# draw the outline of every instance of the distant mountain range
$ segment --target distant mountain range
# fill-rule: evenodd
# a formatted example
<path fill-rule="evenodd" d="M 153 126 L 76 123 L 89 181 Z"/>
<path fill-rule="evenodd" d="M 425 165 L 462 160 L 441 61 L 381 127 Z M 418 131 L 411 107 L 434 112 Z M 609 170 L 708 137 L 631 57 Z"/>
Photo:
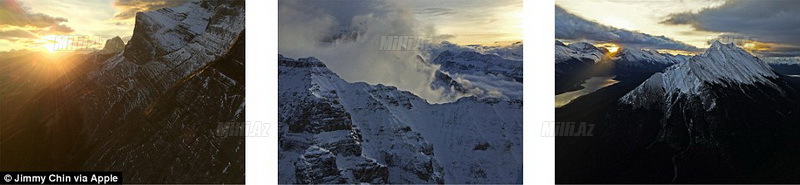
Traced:
<path fill-rule="evenodd" d="M 645 50 L 629 48 L 622 48 L 618 51 L 612 53 L 604 48 L 599 48 L 589 43 L 583 42 L 577 42 L 567 45 L 557 40 L 555 46 L 556 70 L 556 94 L 578 89 L 583 81 L 593 76 L 614 76 L 616 80 L 623 81 L 630 81 L 634 83 L 639 83 L 654 73 L 662 70 L 672 65 L 688 60 L 689 56 L 667 54 L 658 52 L 653 50 Z"/>

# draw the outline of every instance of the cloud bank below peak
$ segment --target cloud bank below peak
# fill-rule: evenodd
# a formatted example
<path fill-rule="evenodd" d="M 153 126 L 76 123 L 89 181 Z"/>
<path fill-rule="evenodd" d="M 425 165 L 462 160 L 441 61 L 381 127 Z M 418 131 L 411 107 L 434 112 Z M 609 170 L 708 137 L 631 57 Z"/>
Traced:
<path fill-rule="evenodd" d="M 649 34 L 611 27 L 592 21 L 583 18 L 571 13 L 556 5 L 555 8 L 555 35 L 556 39 L 576 40 L 588 40 L 602 42 L 611 42 L 623 45 L 629 47 L 655 49 L 667 49 L 671 50 L 696 51 L 701 50 L 696 47 L 672 39 L 664 36 L 654 36 Z"/>

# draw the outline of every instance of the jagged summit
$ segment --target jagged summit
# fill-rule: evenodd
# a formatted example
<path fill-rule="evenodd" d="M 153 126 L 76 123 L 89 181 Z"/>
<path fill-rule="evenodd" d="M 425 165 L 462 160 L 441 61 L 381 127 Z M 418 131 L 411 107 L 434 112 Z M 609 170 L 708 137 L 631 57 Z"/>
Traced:
<path fill-rule="evenodd" d="M 136 64 L 144 64 L 168 54 L 187 52 L 180 50 L 202 49 L 209 53 L 217 53 L 221 50 L 227 49 L 231 42 L 231 38 L 235 38 L 244 27 L 244 21 L 238 17 L 244 17 L 244 11 L 238 11 L 244 8 L 244 1 L 227 2 L 221 1 L 192 1 L 181 5 L 147 12 L 140 12 L 136 14 L 134 32 L 125 49 L 124 56 Z"/>
<path fill-rule="evenodd" d="M 688 62 L 680 63 L 669 68 L 662 73 L 656 73 L 635 89 L 624 96 L 620 101 L 624 103 L 633 104 L 639 106 L 643 106 L 649 102 L 657 102 L 661 101 L 669 103 L 674 95 L 692 95 L 704 97 L 704 104 L 709 108 L 713 107 L 713 101 L 709 91 L 710 85 L 719 85 L 724 87 L 736 85 L 750 85 L 758 83 L 771 86 L 776 86 L 768 79 L 773 79 L 778 77 L 766 63 L 742 49 L 733 44 L 723 44 L 716 41 L 704 53 L 690 58 Z M 654 100 L 653 97 L 667 98 L 662 100 Z"/>
<path fill-rule="evenodd" d="M 712 81 L 716 82 L 727 81 L 731 81 L 741 83 L 752 83 L 760 81 L 764 81 L 766 77 L 778 77 L 769 66 L 760 59 L 754 56 L 732 43 L 728 44 L 723 44 L 716 40 L 707 51 L 696 57 L 692 58 L 691 63 L 687 66 L 699 72 L 696 75 L 705 81 Z"/>

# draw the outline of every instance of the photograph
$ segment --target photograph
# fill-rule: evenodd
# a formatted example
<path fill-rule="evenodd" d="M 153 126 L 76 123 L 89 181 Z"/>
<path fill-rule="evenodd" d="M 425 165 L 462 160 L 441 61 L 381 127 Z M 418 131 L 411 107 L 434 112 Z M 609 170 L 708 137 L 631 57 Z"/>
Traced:
<path fill-rule="evenodd" d="M 713 1 L 596 1 L 558 0 L 555 4 L 555 123 L 552 127 L 555 137 L 555 180 L 556 184 L 605 183 L 613 184 L 712 183 L 799 183 L 800 178 L 800 140 L 796 139 L 800 128 L 800 56 L 799 16 L 800 2 L 780 0 L 768 1 L 745 0 Z"/>
<path fill-rule="evenodd" d="M 800 184 L 800 0 L 304 0 L 0 0 L 0 184 L 499 184 Z"/>
<path fill-rule="evenodd" d="M 523 79 L 522 0 L 492 1 L 382 1 L 348 0 L 323 1 L 309 0 L 279 0 L 278 5 L 278 126 L 278 184 L 356 184 L 361 183 L 384 184 L 522 184 Z"/>
<path fill-rule="evenodd" d="M 156 0 L 152 1 L 126 0 L 83 0 L 71 1 L 49 0 L 0 0 L 0 104 L 0 171 L 4 172 L 4 183 L 59 183 L 74 184 L 136 183 L 147 184 L 184 183 L 245 184 L 245 137 L 243 132 L 245 100 L 245 1 Z M 28 172 L 53 173 L 42 177 Z"/>

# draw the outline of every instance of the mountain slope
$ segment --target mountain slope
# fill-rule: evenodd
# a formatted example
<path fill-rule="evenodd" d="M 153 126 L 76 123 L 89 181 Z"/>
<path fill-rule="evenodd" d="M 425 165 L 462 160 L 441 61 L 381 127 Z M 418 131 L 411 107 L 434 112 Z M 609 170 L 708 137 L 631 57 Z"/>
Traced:
<path fill-rule="evenodd" d="M 687 95 L 708 97 L 709 85 L 720 85 L 724 87 L 739 85 L 754 85 L 758 83 L 770 86 L 777 86 L 768 79 L 774 79 L 779 77 L 767 64 L 732 44 L 722 44 L 716 40 L 706 52 L 691 59 L 687 62 L 675 66 L 662 73 L 657 73 L 647 80 L 641 85 L 621 99 L 622 102 L 639 106 L 651 106 L 645 102 L 654 100 L 650 95 L 654 92 L 656 97 L 659 93 L 663 94 L 663 102 L 670 103 L 673 95 Z M 703 102 L 703 106 L 709 108 L 713 108 L 715 102 L 709 98 L 704 98 L 709 102 Z"/>
<path fill-rule="evenodd" d="M 413 94 L 388 86 L 359 83 L 349 83 L 341 79 L 316 58 L 289 59 L 279 55 L 279 183 L 295 183 L 300 182 L 323 183 L 339 182 L 356 183 L 362 182 L 383 183 L 514 183 L 520 174 L 522 155 L 521 137 L 522 125 L 521 100 L 503 100 L 495 98 L 462 98 L 456 102 L 443 104 L 430 104 Z"/>

